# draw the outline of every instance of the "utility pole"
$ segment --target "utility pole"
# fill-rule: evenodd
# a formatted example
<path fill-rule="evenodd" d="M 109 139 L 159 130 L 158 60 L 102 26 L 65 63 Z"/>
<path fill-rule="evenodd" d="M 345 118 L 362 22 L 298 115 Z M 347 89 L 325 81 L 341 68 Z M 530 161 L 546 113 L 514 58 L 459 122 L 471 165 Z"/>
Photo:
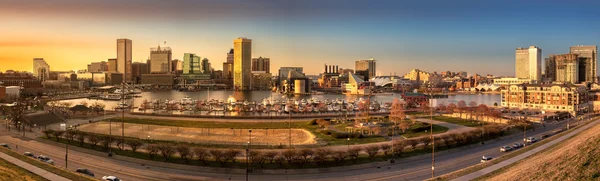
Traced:
<path fill-rule="evenodd" d="M 432 142 L 432 165 L 431 169 L 432 173 L 432 178 L 436 177 L 435 176 L 434 167 L 435 169 L 435 140 L 433 134 L 433 85 L 434 84 L 430 83 L 430 105 L 430 122 L 431 120 L 430 129 L 430 134 Z"/>

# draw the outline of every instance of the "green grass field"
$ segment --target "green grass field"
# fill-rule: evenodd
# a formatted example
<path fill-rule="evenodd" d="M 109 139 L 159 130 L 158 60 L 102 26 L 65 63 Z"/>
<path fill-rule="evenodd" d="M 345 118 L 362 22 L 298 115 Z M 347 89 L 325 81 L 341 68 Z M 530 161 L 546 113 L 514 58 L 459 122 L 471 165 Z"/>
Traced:
<path fill-rule="evenodd" d="M 77 173 L 62 169 L 39 161 L 12 151 L 2 148 L 0 151 L 6 154 L 28 163 L 35 166 L 55 174 L 66 178 L 75 181 L 91 181 L 96 179 L 93 179 L 93 178 L 77 174 Z"/>
<path fill-rule="evenodd" d="M 441 121 L 464 126 L 471 127 L 476 127 L 481 126 L 481 122 L 472 120 L 463 119 L 451 117 L 443 116 L 433 116 L 433 119 L 437 121 Z"/>

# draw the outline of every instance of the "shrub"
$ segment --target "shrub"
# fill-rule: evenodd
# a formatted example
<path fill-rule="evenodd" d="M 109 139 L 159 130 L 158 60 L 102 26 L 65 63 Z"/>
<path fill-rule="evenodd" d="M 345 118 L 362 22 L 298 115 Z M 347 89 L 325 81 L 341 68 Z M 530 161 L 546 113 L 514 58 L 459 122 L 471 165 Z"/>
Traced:
<path fill-rule="evenodd" d="M 227 161 L 231 161 L 231 162 L 235 163 L 236 159 L 237 156 L 241 154 L 242 153 L 238 150 L 233 149 L 229 149 L 224 152 L 225 158 Z"/>
<path fill-rule="evenodd" d="M 101 140 L 99 136 L 97 135 L 92 134 L 88 135 L 88 140 L 91 144 L 92 142 L 92 148 L 94 148 Z"/>
<path fill-rule="evenodd" d="M 331 136 L 334 138 L 339 139 L 344 138 L 348 138 L 349 135 L 347 133 L 343 133 L 332 131 Z"/>
<path fill-rule="evenodd" d="M 317 121 L 318 120 L 314 119 L 310 121 L 309 120 L 308 125 L 317 125 Z"/>
<path fill-rule="evenodd" d="M 352 136 L 352 138 L 356 138 L 360 139 L 363 138 L 363 134 L 359 133 L 353 133 Z"/>
<path fill-rule="evenodd" d="M 330 135 L 333 133 L 331 131 L 327 130 L 320 130 L 319 132 L 322 134 L 326 135 Z"/>
<path fill-rule="evenodd" d="M 54 130 L 50 129 L 44 129 L 46 130 L 41 131 L 45 134 L 46 138 L 50 138 L 50 135 L 51 137 L 54 133 Z"/>

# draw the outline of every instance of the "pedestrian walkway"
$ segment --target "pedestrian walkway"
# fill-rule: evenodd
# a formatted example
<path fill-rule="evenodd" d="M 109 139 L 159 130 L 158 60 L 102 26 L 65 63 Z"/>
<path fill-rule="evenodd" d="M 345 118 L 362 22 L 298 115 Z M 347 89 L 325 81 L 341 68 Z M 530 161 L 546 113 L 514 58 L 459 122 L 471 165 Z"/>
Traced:
<path fill-rule="evenodd" d="M 68 179 L 55 174 L 47 171 L 35 166 L 8 155 L 4 153 L 0 152 L 0 158 L 6 160 L 11 163 L 31 172 L 42 177 L 52 181 L 62 181 L 64 180 L 66 181 L 70 179 Z"/>
<path fill-rule="evenodd" d="M 597 125 L 600 122 L 596 120 L 573 131 L 556 139 L 549 142 L 545 144 L 528 151 L 512 158 L 510 158 L 499 163 L 485 168 L 475 172 L 453 179 L 453 181 L 473 180 L 479 177 L 483 176 L 500 169 L 507 166 L 524 159 L 530 156 L 546 149 L 558 143 L 560 143 L 576 134 L 588 129 L 593 126 Z"/>

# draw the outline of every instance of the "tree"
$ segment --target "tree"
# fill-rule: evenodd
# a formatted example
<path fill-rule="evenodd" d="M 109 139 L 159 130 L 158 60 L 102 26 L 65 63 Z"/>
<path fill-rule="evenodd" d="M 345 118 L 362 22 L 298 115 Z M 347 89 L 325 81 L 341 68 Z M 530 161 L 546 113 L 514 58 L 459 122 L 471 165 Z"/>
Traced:
<path fill-rule="evenodd" d="M 453 114 L 457 107 L 457 105 L 453 103 L 451 103 L 447 105 L 446 108 L 447 113 L 452 114 Z"/>
<path fill-rule="evenodd" d="M 182 159 L 187 163 L 190 158 L 194 156 L 193 155 L 192 151 L 188 145 L 184 144 L 180 144 L 175 147 L 175 149 Z"/>
<path fill-rule="evenodd" d="M 351 162 L 355 163 L 357 158 L 358 158 L 359 155 L 362 150 L 362 147 L 358 146 L 354 146 L 356 147 L 353 147 L 349 149 L 348 150 L 348 157 L 353 161 Z"/>
<path fill-rule="evenodd" d="M 265 163 L 267 159 L 264 155 L 264 153 L 257 151 L 252 150 L 252 151 L 249 152 L 250 160 L 251 158 L 252 163 L 258 163 L 261 168 L 264 168 L 264 163 Z"/>
<path fill-rule="evenodd" d="M 315 154 L 313 158 L 314 161 L 318 163 L 323 163 L 327 160 L 328 160 L 332 153 L 331 150 L 327 149 L 319 148 L 320 149 L 316 149 Z"/>
<path fill-rule="evenodd" d="M 348 156 L 348 152 L 340 151 L 335 151 L 332 153 L 332 157 L 335 163 L 339 164 L 343 163 L 343 162 L 346 158 Z"/>
<path fill-rule="evenodd" d="M 159 147 L 157 145 L 153 144 L 148 144 L 147 147 L 148 152 L 150 159 L 153 159 L 154 155 L 156 155 L 159 151 Z"/>
<path fill-rule="evenodd" d="M 404 107 L 400 102 L 401 101 L 397 98 L 395 98 L 392 103 L 392 105 L 390 111 L 389 119 L 394 123 L 394 130 L 392 134 L 392 136 L 396 134 L 395 128 L 398 126 L 398 122 L 402 122 L 401 124 L 402 127 L 401 128 L 404 134 L 405 130 L 410 126 L 409 124 L 407 128 L 405 123 L 404 126 L 402 123 L 404 123 L 404 119 L 406 118 Z"/>
<path fill-rule="evenodd" d="M 470 118 L 472 121 L 473 117 L 473 114 L 476 108 L 477 104 L 475 101 L 470 101 L 468 105 L 469 105 L 470 113 Z"/>
<path fill-rule="evenodd" d="M 462 100 L 458 102 L 457 107 L 459 111 L 459 117 L 462 118 L 462 114 L 464 110 L 467 105 L 465 101 L 463 100 Z"/>
<path fill-rule="evenodd" d="M 88 140 L 91 144 L 92 142 L 92 147 L 93 149 L 96 145 L 97 146 L 98 143 L 102 141 L 101 140 L 99 136 L 93 134 L 89 134 L 91 135 L 88 135 Z"/>
<path fill-rule="evenodd" d="M 206 163 L 207 160 L 210 155 L 208 151 L 205 148 L 197 147 L 193 149 L 193 154 L 199 159 L 197 160 L 203 164 L 207 164 Z"/>
<path fill-rule="evenodd" d="M 302 164 L 304 164 L 308 163 L 315 153 L 313 150 L 309 149 L 303 149 L 298 152 L 298 157 L 299 155 Z"/>
<path fill-rule="evenodd" d="M 175 152 L 175 150 L 173 146 L 169 144 L 159 144 L 157 147 L 163 157 L 168 161 L 170 158 Z"/>
<path fill-rule="evenodd" d="M 393 151 L 392 149 L 392 154 L 398 157 L 400 157 L 402 153 L 405 148 L 406 145 L 405 144 L 403 141 L 396 141 L 392 144 L 394 144 Z M 414 146 L 413 149 L 414 151 Z"/>
<path fill-rule="evenodd" d="M 79 131 L 77 131 L 77 134 L 76 139 L 79 143 L 80 146 L 83 146 L 85 142 L 85 138 L 87 137 L 87 133 Z"/>
<path fill-rule="evenodd" d="M 125 140 L 124 140 L 120 138 L 115 137 L 114 140 L 115 138 L 115 142 L 119 150 L 123 150 L 124 148 Z"/>
<path fill-rule="evenodd" d="M 490 111 L 486 104 L 481 104 L 477 106 L 477 111 L 480 116 L 478 119 L 479 121 L 483 121 L 483 118 L 480 117 L 488 115 Z"/>
<path fill-rule="evenodd" d="M 381 148 L 377 145 L 370 145 L 365 148 L 365 150 L 368 155 L 370 160 L 374 160 L 373 159 L 378 153 L 380 149 Z"/>
<path fill-rule="evenodd" d="M 59 130 L 55 130 L 57 131 L 54 131 L 53 135 L 54 135 L 57 141 L 59 141 L 60 137 L 65 134 L 65 131 Z"/>
<path fill-rule="evenodd" d="M 224 154 L 227 161 L 232 161 L 230 162 L 235 163 L 236 159 L 236 157 L 240 155 L 242 153 L 238 150 L 233 149 L 229 149 L 225 151 Z"/>
<path fill-rule="evenodd" d="M 113 138 L 107 135 L 102 135 L 104 136 L 100 136 L 100 142 L 103 146 L 104 148 L 108 150 L 111 143 L 114 142 Z"/>
<path fill-rule="evenodd" d="M 135 153 L 138 148 L 143 145 L 142 141 L 136 140 L 126 140 L 125 144 L 129 145 L 130 149 L 131 147 L 132 152 L 134 152 Z"/>
<path fill-rule="evenodd" d="M 406 144 L 411 146 L 412 150 L 416 150 L 418 144 L 420 144 L 420 142 L 414 139 L 409 139 L 411 140 L 406 140 Z"/>
<path fill-rule="evenodd" d="M 50 138 L 51 136 L 52 134 L 53 136 L 54 130 L 50 129 L 46 129 L 41 132 L 44 134 L 45 134 L 46 138 Z"/>
<path fill-rule="evenodd" d="M 222 166 L 224 166 L 227 161 L 225 158 L 225 156 L 224 151 L 216 149 L 212 149 L 214 150 L 210 150 L 209 152 L 212 158 Z"/>
<path fill-rule="evenodd" d="M 288 150 L 283 151 L 281 155 L 283 156 L 288 163 L 289 164 L 293 163 L 294 161 L 295 156 L 296 158 L 297 152 L 297 151 L 292 149 L 288 149 Z"/>
<path fill-rule="evenodd" d="M 274 160 L 278 154 L 278 152 L 274 151 L 268 151 L 264 153 L 264 157 L 270 162 L 268 163 L 274 163 Z"/>
<path fill-rule="evenodd" d="M 389 155 L 388 154 L 391 150 L 391 145 L 387 144 L 382 144 L 380 147 L 385 156 Z"/>

